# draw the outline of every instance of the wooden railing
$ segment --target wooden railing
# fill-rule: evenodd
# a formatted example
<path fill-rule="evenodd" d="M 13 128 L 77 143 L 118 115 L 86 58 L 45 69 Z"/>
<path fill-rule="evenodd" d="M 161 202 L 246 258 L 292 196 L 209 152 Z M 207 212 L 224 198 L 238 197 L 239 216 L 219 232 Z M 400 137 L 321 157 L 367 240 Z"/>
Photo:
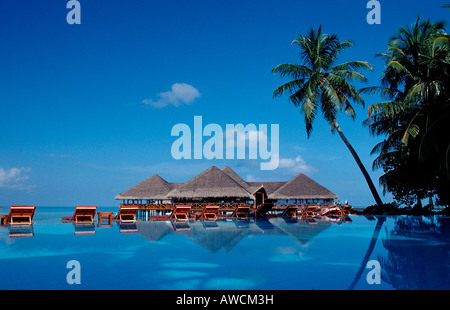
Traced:
<path fill-rule="evenodd" d="M 219 206 L 219 212 L 223 212 L 234 211 L 237 206 L 244 205 L 253 208 L 253 204 L 239 203 L 240 202 L 232 203 L 215 203 L 211 202 L 207 203 L 200 203 L 178 202 L 180 203 L 156 204 L 147 204 L 149 203 L 141 204 L 120 204 L 123 205 L 133 205 L 138 206 L 141 211 L 149 210 L 162 211 L 171 211 L 174 205 L 191 205 L 191 211 L 202 211 L 206 205 L 215 205 Z M 298 204 L 280 203 L 274 203 L 273 211 L 284 209 L 289 206 L 296 205 L 301 209 L 306 208 L 310 204 L 302 203 Z M 331 204 L 321 203 L 315 203 L 319 207 L 327 207 Z"/>
<path fill-rule="evenodd" d="M 191 211 L 202 211 L 206 205 L 215 205 L 220 207 L 219 211 L 234 211 L 237 206 L 244 205 L 251 207 L 254 205 L 242 203 L 188 203 L 179 202 L 181 203 L 167 204 L 120 204 L 123 205 L 133 205 L 138 206 L 140 210 L 162 210 L 160 211 L 168 210 L 172 210 L 174 205 L 191 205 Z"/>

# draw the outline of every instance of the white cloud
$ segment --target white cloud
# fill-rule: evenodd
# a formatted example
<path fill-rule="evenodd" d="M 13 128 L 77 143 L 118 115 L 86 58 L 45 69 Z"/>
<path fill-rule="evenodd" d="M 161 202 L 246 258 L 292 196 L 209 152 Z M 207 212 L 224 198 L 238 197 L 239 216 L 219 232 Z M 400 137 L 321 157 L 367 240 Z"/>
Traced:
<path fill-rule="evenodd" d="M 19 183 L 26 180 L 30 177 L 26 174 L 32 171 L 31 170 L 30 168 L 25 168 L 21 167 L 23 168 L 12 168 L 8 169 L 0 168 L 0 188 L 6 188 L 21 189 L 24 187 Z"/>
<path fill-rule="evenodd" d="M 233 129 L 225 131 L 225 136 L 227 140 L 234 141 L 236 138 L 236 144 L 239 145 L 245 145 L 246 141 L 248 143 L 249 141 L 253 142 L 258 145 L 259 141 L 263 140 L 267 141 L 267 137 L 263 131 L 256 130 L 252 130 L 246 131 L 242 129 L 238 129 L 234 128 Z M 256 147 L 256 144 L 251 146 Z"/>
<path fill-rule="evenodd" d="M 254 129 L 249 127 L 248 128 L 242 127 L 244 128 L 233 127 L 235 128 L 225 130 L 224 134 L 225 140 L 225 145 L 227 152 L 234 153 L 234 149 L 248 149 L 256 155 L 256 153 L 258 150 L 258 146 L 263 142 L 267 143 L 270 146 L 267 135 L 262 131 L 256 129 L 256 125 Z M 250 159 L 256 159 L 255 157 Z"/>
<path fill-rule="evenodd" d="M 315 171 L 316 169 L 311 166 L 310 166 L 300 155 L 295 158 L 280 158 L 278 168 L 279 168 L 289 169 L 297 173 L 311 173 Z"/>
<path fill-rule="evenodd" d="M 245 177 L 245 181 L 248 182 L 256 182 L 260 180 L 260 179 L 251 174 L 249 174 Z"/>
<path fill-rule="evenodd" d="M 143 99 L 142 103 L 152 106 L 156 108 L 162 108 L 170 104 L 176 107 L 180 106 L 184 104 L 188 104 L 192 103 L 201 96 L 200 92 L 196 88 L 189 84 L 185 83 L 174 83 L 171 87 L 171 91 L 163 92 L 158 94 L 156 99 Z"/>

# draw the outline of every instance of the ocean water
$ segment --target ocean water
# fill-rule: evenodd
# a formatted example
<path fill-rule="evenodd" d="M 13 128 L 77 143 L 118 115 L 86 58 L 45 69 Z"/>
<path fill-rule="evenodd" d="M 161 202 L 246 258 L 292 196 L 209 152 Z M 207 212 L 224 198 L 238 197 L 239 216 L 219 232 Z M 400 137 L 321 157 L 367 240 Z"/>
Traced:
<path fill-rule="evenodd" d="M 347 289 L 363 290 L 396 289 L 450 289 L 450 218 L 442 216 L 371 216 L 353 215 L 343 219 L 321 217 L 313 220 L 274 218 L 253 220 L 221 220 L 214 222 L 191 221 L 185 222 L 155 221 L 139 221 L 134 225 L 120 225 L 114 223 L 110 226 L 99 227 L 98 223 L 78 227 L 71 223 L 61 223 L 61 216 L 73 215 L 73 208 L 59 207 L 38 207 L 33 225 L 16 227 L 4 226 L 0 228 L 0 289 L 59 289 L 63 290 L 84 289 L 224 290 Z M 99 211 L 117 212 L 119 208 L 99 208 Z M 0 214 L 8 214 L 8 208 L 0 208 Z"/>

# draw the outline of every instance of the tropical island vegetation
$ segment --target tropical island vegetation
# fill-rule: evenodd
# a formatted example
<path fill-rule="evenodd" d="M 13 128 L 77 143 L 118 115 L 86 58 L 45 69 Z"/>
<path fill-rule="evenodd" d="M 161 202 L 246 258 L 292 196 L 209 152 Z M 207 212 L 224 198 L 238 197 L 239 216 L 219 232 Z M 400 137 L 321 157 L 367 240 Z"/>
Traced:
<path fill-rule="evenodd" d="M 299 108 L 304 117 L 307 136 L 311 136 L 314 120 L 321 113 L 333 132 L 337 132 L 351 153 L 364 176 L 376 203 L 367 209 L 373 213 L 398 211 L 399 206 L 413 207 L 412 212 L 431 212 L 434 197 L 437 204 L 446 207 L 445 212 L 450 212 L 450 37 L 446 30 L 446 22 L 433 22 L 418 18 L 413 24 L 402 27 L 389 39 L 386 52 L 375 55 L 385 61 L 385 69 L 378 85 L 357 89 L 352 82 L 367 82 L 366 77 L 359 71 L 372 69 L 372 64 L 360 60 L 337 64 L 339 53 L 354 44 L 349 40 L 340 42 L 336 34 L 324 34 L 320 25 L 317 30 L 312 29 L 305 35 L 299 35 L 292 43 L 299 46 L 301 64 L 280 64 L 271 71 L 290 80 L 277 88 L 273 94 L 274 98 L 289 93 L 289 101 Z M 336 120 L 338 113 L 344 113 L 355 120 L 355 109 L 351 103 L 364 106 L 363 94 L 377 96 L 381 101 L 367 107 L 368 118 L 363 122 L 370 134 L 382 138 L 374 147 L 371 154 L 377 154 L 372 167 L 384 171 L 379 181 L 384 193 L 391 192 L 395 201 L 391 203 L 383 203 L 367 171 L 353 147 L 346 138 Z M 430 198 L 430 203 L 422 207 L 421 200 Z"/>

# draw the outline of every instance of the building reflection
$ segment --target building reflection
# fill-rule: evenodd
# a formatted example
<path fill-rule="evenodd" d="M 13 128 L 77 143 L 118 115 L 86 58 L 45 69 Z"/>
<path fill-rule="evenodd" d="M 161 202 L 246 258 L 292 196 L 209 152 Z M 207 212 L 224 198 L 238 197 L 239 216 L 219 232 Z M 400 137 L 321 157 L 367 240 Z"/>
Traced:
<path fill-rule="evenodd" d="M 147 240 L 154 241 L 162 240 L 166 236 L 172 234 L 182 234 L 209 251 L 214 252 L 221 250 L 228 252 L 246 236 L 261 235 L 286 235 L 291 237 L 301 244 L 307 244 L 317 235 L 336 222 L 325 217 L 315 217 L 312 223 L 310 219 L 295 219 L 289 218 L 276 217 L 259 219 L 254 221 L 238 219 L 234 219 L 218 220 L 213 222 L 197 221 L 154 221 L 148 222 L 144 221 L 136 222 L 138 233 Z"/>

